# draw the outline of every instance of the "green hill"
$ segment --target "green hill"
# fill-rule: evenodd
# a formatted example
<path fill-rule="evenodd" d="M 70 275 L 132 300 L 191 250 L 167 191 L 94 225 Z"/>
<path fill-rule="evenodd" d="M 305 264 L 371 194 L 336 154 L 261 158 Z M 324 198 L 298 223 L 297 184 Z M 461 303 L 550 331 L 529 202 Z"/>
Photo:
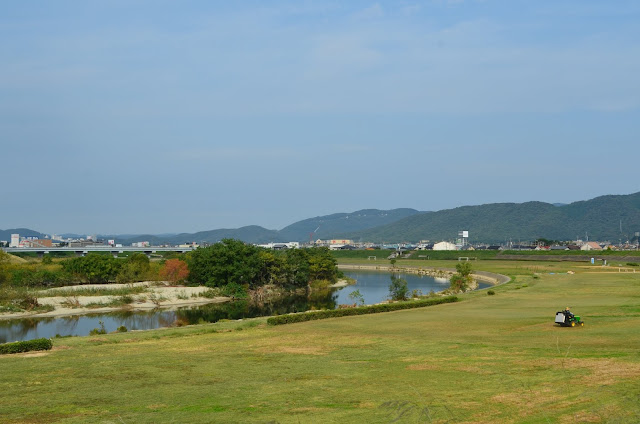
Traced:
<path fill-rule="evenodd" d="M 285 242 L 292 241 L 305 242 L 309 240 L 310 233 L 314 233 L 313 238 L 329 239 L 334 238 L 340 233 L 363 230 L 388 224 L 421 212 L 407 208 L 400 208 L 391 210 L 366 209 L 350 213 L 339 213 L 302 220 L 288 226 L 279 231 L 266 229 L 258 225 L 247 226 L 235 229 L 219 229 L 194 233 L 183 233 L 169 236 L 141 235 L 128 237 L 116 236 L 100 236 L 104 238 L 115 238 L 118 243 L 128 244 L 138 241 L 147 241 L 155 245 L 164 243 L 179 244 L 194 241 L 198 243 L 204 242 L 213 243 L 225 238 L 233 238 L 252 243 Z"/>
<path fill-rule="evenodd" d="M 407 208 L 400 208 L 391 210 L 365 209 L 350 213 L 339 213 L 307 219 L 297 222 L 286 227 L 278 232 L 279 238 L 283 241 L 308 241 L 311 233 L 313 233 L 313 240 L 334 238 L 339 234 L 343 233 L 363 230 L 389 224 L 410 216 L 420 213 L 419 211 Z"/>
<path fill-rule="evenodd" d="M 33 237 L 44 238 L 45 235 L 37 231 L 25 228 L 16 228 L 14 229 L 0 230 L 0 240 L 9 242 L 11 239 L 11 234 L 18 234 L 22 237 Z"/>
<path fill-rule="evenodd" d="M 634 239 L 634 233 L 640 230 L 640 193 L 626 195 L 608 195 L 560 206 L 542 202 L 510 203 L 489 204 L 476 206 L 466 206 L 435 212 L 417 214 L 387 225 L 363 231 L 342 233 L 342 237 L 378 242 L 408 241 L 415 242 L 425 239 L 435 241 L 456 239 L 459 230 L 469 230 L 471 242 L 499 243 L 508 240 L 517 241 L 534 240 L 540 237 L 562 240 L 585 239 L 587 233 L 590 240 L 624 241 Z"/>

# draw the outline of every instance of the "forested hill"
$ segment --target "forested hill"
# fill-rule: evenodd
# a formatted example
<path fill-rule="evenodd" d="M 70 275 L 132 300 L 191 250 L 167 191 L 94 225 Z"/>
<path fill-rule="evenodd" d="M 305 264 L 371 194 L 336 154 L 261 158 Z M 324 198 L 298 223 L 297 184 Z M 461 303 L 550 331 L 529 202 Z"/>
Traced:
<path fill-rule="evenodd" d="M 426 239 L 433 241 L 450 240 L 456 239 L 459 230 L 469 230 L 471 242 L 499 243 L 510 239 L 515 242 L 519 240 L 533 240 L 540 237 L 562 240 L 584 239 L 587 233 L 589 240 L 598 240 L 623 241 L 634 238 L 634 233 L 640 230 L 640 193 L 626 195 L 609 195 L 559 206 L 541 202 L 487 204 L 476 206 L 467 206 L 410 216 L 394 223 L 372 229 L 355 232 L 346 232 L 341 235 L 348 238 L 378 242 L 406 241 L 413 242 Z"/>
<path fill-rule="evenodd" d="M 407 208 L 398 208 L 400 209 L 387 210 L 367 209 L 358 211 L 351 213 L 339 213 L 302 220 L 288 226 L 279 231 L 278 235 L 282 241 L 308 241 L 311 234 L 314 240 L 321 239 L 333 239 L 337 234 L 362 230 L 377 227 L 395 222 L 401 219 L 420 213 L 419 211 Z"/>
<path fill-rule="evenodd" d="M 0 230 L 0 241 L 5 241 L 9 242 L 11 239 L 11 234 L 18 234 L 22 237 L 33 237 L 44 238 L 44 234 L 38 232 L 30 229 L 24 228 L 17 228 L 15 229 Z"/>
<path fill-rule="evenodd" d="M 153 244 L 167 243 L 178 244 L 190 241 L 211 243 L 227 238 L 233 238 L 252 243 L 284 242 L 293 241 L 305 242 L 309 240 L 310 234 L 313 233 L 313 239 L 330 239 L 341 233 L 367 229 L 391 223 L 420 212 L 416 210 L 407 208 L 401 208 L 390 210 L 365 209 L 350 213 L 339 213 L 302 220 L 292 224 L 280 230 L 269 230 L 259 226 L 247 226 L 236 229 L 219 229 L 194 233 L 185 233 L 169 236 L 141 235 L 132 237 L 102 236 L 106 238 L 114 238 L 120 243 L 127 244 L 137 241 L 148 241 Z"/>

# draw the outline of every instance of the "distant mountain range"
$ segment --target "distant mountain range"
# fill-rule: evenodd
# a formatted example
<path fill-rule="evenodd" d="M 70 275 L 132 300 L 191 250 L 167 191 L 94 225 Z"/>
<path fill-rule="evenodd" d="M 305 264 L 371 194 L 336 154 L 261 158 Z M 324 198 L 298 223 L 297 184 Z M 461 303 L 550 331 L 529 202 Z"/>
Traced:
<path fill-rule="evenodd" d="M 499 243 L 511 240 L 515 242 L 542 238 L 561 240 L 585 239 L 617 242 L 635 239 L 635 232 L 640 232 L 640 193 L 626 195 L 610 195 L 598 197 L 591 200 L 562 205 L 539 202 L 489 204 L 476 206 L 467 206 L 425 214 L 417 214 L 383 226 L 355 232 L 346 232 L 340 235 L 347 238 L 377 242 L 390 241 L 405 241 L 414 242 L 424 239 L 435 241 L 456 239 L 459 230 L 469 230 L 471 242 Z"/>
<path fill-rule="evenodd" d="M 153 244 L 179 244 L 192 241 L 213 243 L 224 238 L 234 238 L 253 243 L 296 241 L 304 242 L 310 239 L 351 239 L 355 241 L 388 242 L 415 242 L 426 239 L 433 241 L 454 240 L 460 230 L 469 230 L 471 242 L 501 243 L 510 240 L 514 242 L 541 238 L 564 240 L 573 240 L 577 238 L 593 240 L 625 241 L 634 239 L 635 232 L 640 232 L 640 192 L 628 195 L 609 195 L 569 204 L 536 202 L 516 203 L 500 203 L 461 207 L 433 212 L 423 212 L 406 208 L 387 210 L 367 209 L 349 213 L 339 213 L 301 220 L 280 230 L 271 230 L 255 225 L 232 229 L 218 229 L 193 233 L 147 235 L 99 235 L 105 239 L 115 239 L 118 243 L 127 244 L 139 241 L 148 241 Z M 22 236 L 44 236 L 36 231 L 22 228 L 0 231 L 0 240 L 10 240 L 10 233 L 18 233 Z"/>
<path fill-rule="evenodd" d="M 109 236 L 108 238 L 114 238 L 121 243 L 131 243 L 137 241 L 148 241 L 152 243 L 165 243 L 178 244 L 191 241 L 212 243 L 225 238 L 233 238 L 252 243 L 285 242 L 291 241 L 306 242 L 311 238 L 316 239 L 330 239 L 335 235 L 341 233 L 364 230 L 381 226 L 395 222 L 399 220 L 422 212 L 413 209 L 401 208 L 390 210 L 364 209 L 351 213 L 339 213 L 302 220 L 292 224 L 280 230 L 270 230 L 255 225 L 242 227 L 237 229 L 219 229 L 194 233 L 185 233 L 167 236 L 145 235 L 140 235 L 132 237 Z"/>

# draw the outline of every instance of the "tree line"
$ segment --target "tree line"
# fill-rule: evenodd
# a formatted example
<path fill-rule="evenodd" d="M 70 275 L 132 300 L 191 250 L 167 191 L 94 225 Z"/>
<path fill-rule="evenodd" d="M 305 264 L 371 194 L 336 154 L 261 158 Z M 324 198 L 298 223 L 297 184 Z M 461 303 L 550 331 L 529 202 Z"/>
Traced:
<path fill-rule="evenodd" d="M 127 283 L 150 280 L 165 281 L 190 285 L 205 285 L 211 287 L 240 286 L 250 290 L 265 285 L 274 285 L 285 288 L 301 288 L 316 280 L 326 280 L 332 283 L 337 281 L 339 272 L 336 261 L 327 248 L 295 249 L 275 251 L 247 244 L 236 239 L 226 239 L 207 247 L 160 261 L 151 261 L 143 253 L 136 253 L 124 259 L 96 253 L 91 253 L 85 256 L 53 262 L 47 255 L 41 262 L 10 263 L 8 255 L 0 251 L 0 284 L 26 287 L 61 286 L 80 283 L 93 284 L 112 282 Z"/>

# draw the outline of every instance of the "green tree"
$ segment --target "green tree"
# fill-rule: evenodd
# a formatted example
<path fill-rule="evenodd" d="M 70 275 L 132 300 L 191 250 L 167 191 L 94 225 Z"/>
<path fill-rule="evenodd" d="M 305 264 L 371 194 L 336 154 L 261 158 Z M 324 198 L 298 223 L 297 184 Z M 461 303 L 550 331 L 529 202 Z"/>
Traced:
<path fill-rule="evenodd" d="M 311 280 L 309 258 L 309 249 L 291 249 L 286 251 L 286 268 L 285 272 L 286 276 L 286 280 L 288 284 L 296 287 L 306 287 Z"/>
<path fill-rule="evenodd" d="M 187 262 L 190 274 L 190 281 L 197 284 L 202 284 L 212 287 L 222 287 L 231 283 L 252 286 L 257 285 L 260 268 L 259 248 L 246 244 L 241 241 L 232 239 L 225 239 L 220 242 L 204 248 L 199 248 L 187 255 Z"/>
<path fill-rule="evenodd" d="M 287 264 L 284 255 L 275 252 L 270 250 L 263 249 L 258 252 L 259 262 L 259 271 L 257 275 L 257 284 L 261 286 L 262 285 L 272 284 L 277 285 L 283 285 L 287 283 L 286 274 Z"/>
<path fill-rule="evenodd" d="M 463 292 L 467 290 L 472 280 L 470 275 L 472 271 L 471 263 L 467 262 L 459 262 L 456 266 L 457 273 L 453 275 L 450 279 L 450 289 L 456 292 Z"/>
<path fill-rule="evenodd" d="M 467 261 L 463 261 L 465 262 L 458 262 L 456 265 L 456 269 L 457 273 L 463 277 L 469 277 L 472 271 L 471 263 Z"/>
<path fill-rule="evenodd" d="M 309 275 L 310 281 L 321 280 L 327 280 L 335 283 L 337 280 L 337 261 L 331 254 L 328 248 L 324 247 L 320 248 L 306 249 L 309 253 Z"/>
<path fill-rule="evenodd" d="M 126 262 L 121 267 L 115 280 L 120 283 L 129 283 L 144 280 L 150 269 L 150 261 L 146 254 L 140 253 L 135 253 L 127 258 Z"/>
<path fill-rule="evenodd" d="M 409 292 L 408 285 L 406 280 L 395 275 L 391 275 L 391 282 L 389 286 L 389 291 L 391 300 L 406 300 L 408 292 Z"/>
<path fill-rule="evenodd" d="M 119 260 L 109 255 L 104 255 L 96 253 L 90 253 L 85 256 L 63 261 L 62 264 L 63 270 L 71 274 L 80 280 L 91 284 L 100 283 L 113 282 L 120 271 L 122 265 Z"/>

